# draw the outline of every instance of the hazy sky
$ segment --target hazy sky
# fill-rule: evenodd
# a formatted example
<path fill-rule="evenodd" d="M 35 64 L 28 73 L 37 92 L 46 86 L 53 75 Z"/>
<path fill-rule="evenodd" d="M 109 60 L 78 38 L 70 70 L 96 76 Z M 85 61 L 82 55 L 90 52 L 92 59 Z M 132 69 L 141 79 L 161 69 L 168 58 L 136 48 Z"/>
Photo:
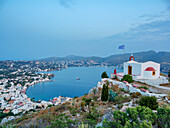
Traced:
<path fill-rule="evenodd" d="M 118 49 L 119 45 L 125 44 L 126 52 L 134 52 L 150 50 L 163 51 L 170 51 L 170 0 L 0 0 L 0 60 L 15 59 L 15 60 L 22 59 L 35 59 L 54 56 L 81 55 L 84 56 L 100 56 L 104 57 L 110 55 L 122 53 L 123 51 Z"/>

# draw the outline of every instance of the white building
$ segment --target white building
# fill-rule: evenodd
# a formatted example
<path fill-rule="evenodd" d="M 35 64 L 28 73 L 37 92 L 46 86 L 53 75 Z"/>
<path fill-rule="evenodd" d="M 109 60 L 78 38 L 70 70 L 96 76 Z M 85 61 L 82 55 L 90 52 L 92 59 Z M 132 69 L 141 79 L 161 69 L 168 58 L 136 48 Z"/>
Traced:
<path fill-rule="evenodd" d="M 138 79 L 156 79 L 160 77 L 160 64 L 150 61 L 143 63 L 141 63 L 134 61 L 134 58 L 132 54 L 131 57 L 130 56 L 129 61 L 124 63 L 124 71 L 123 73 L 124 75 L 129 74 L 133 76 L 133 78 Z"/>

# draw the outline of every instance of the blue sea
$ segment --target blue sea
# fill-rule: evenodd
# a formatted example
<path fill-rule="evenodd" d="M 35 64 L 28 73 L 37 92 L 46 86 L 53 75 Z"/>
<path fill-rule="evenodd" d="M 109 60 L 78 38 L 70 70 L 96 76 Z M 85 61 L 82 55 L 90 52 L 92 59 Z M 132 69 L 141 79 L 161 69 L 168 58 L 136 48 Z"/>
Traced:
<path fill-rule="evenodd" d="M 35 100 L 45 100 L 47 101 L 54 98 L 55 97 L 62 96 L 69 97 L 82 96 L 87 93 L 91 88 L 96 87 L 98 82 L 101 81 L 101 75 L 105 70 L 107 73 L 109 77 L 114 71 L 115 67 L 73 67 L 65 69 L 58 71 L 52 71 L 47 73 L 52 73 L 56 75 L 51 79 L 54 81 L 50 82 L 46 82 L 35 84 L 37 85 L 30 86 L 26 92 L 27 96 L 31 98 L 35 97 Z M 124 70 L 120 68 L 116 68 L 117 70 L 117 72 L 121 72 Z M 77 77 L 81 78 L 79 79 L 81 80 L 76 80 Z"/>

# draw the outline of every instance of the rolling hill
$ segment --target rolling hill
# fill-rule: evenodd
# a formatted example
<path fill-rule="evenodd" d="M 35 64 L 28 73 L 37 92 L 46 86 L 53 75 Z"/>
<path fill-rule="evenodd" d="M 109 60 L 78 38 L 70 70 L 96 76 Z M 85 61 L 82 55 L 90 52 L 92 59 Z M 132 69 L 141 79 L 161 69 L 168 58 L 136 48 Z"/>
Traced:
<path fill-rule="evenodd" d="M 90 61 L 90 60 L 100 63 L 105 63 L 109 65 L 115 65 L 113 66 L 120 64 L 121 64 L 125 61 L 129 61 L 128 60 L 131 55 L 131 53 L 126 53 L 124 58 L 124 54 L 117 54 L 102 58 L 102 57 L 93 56 L 91 57 L 76 56 L 72 55 L 64 57 L 51 57 L 38 60 L 39 61 L 45 61 L 49 62 L 54 61 L 68 61 L 81 60 L 85 60 Z M 134 58 L 135 56 L 135 61 L 141 62 L 152 61 L 163 64 L 170 64 L 170 52 L 157 52 L 150 50 L 152 51 L 139 52 L 133 53 Z"/>

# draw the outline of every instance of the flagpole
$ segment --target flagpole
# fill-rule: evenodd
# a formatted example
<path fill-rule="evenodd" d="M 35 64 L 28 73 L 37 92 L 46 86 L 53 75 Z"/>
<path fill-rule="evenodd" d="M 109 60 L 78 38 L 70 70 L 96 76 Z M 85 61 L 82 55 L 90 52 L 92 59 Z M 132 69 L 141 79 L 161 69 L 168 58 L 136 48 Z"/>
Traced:
<path fill-rule="evenodd" d="M 125 61 L 125 44 L 124 46 L 124 63 Z"/>

